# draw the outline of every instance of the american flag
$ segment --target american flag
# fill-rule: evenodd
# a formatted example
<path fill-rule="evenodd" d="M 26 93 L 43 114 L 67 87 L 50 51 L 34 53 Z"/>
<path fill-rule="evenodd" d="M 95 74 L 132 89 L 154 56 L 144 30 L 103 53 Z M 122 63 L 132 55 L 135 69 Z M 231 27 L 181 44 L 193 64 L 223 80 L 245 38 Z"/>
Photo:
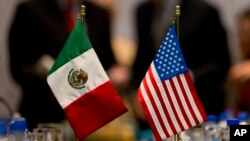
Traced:
<path fill-rule="evenodd" d="M 179 43 L 176 36 L 175 29 L 174 25 L 171 25 L 168 32 L 148 70 L 138 90 L 138 97 L 139 101 L 142 106 L 143 110 L 152 130 L 156 140 L 161 141 L 175 134 L 188 129 L 194 126 L 201 124 L 207 120 L 206 114 L 200 101 L 198 97 L 190 75 L 179 46 Z"/>

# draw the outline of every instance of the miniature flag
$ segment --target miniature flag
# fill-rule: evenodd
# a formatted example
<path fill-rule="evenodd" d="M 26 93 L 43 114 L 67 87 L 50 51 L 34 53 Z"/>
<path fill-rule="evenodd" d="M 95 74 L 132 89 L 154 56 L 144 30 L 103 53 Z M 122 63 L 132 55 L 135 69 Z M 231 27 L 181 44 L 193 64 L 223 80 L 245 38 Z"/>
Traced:
<path fill-rule="evenodd" d="M 161 45 L 144 78 L 142 81 L 138 90 L 138 97 L 139 101 L 142 106 L 143 110 L 152 130 L 156 140 L 161 141 L 175 134 L 190 128 L 203 122 L 207 120 L 206 114 L 200 101 L 198 97 L 194 86 L 186 65 L 176 36 L 175 29 L 174 25 L 171 25 L 168 33 Z"/>
<path fill-rule="evenodd" d="M 74 28 L 55 62 L 55 63 L 49 72 L 47 80 L 49 85 L 62 108 L 64 109 L 66 117 L 70 124 L 77 138 L 81 140 L 96 130 L 105 125 L 114 119 L 118 117 L 127 111 L 126 107 L 121 100 L 108 77 L 103 68 L 85 32 L 80 20 L 78 20 Z"/>

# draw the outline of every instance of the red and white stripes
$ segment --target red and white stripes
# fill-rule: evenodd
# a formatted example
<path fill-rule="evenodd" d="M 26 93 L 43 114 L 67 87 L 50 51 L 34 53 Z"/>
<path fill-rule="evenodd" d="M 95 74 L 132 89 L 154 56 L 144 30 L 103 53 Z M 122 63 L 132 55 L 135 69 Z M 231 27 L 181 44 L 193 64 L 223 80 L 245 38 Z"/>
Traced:
<path fill-rule="evenodd" d="M 206 120 L 206 115 L 204 110 L 200 102 L 190 76 L 188 72 L 183 73 L 162 82 L 159 77 L 155 68 L 154 63 L 152 63 L 148 70 L 138 90 L 138 97 L 147 118 L 157 141 L 160 141 L 171 136 L 172 135 L 190 128 L 203 122 Z"/>

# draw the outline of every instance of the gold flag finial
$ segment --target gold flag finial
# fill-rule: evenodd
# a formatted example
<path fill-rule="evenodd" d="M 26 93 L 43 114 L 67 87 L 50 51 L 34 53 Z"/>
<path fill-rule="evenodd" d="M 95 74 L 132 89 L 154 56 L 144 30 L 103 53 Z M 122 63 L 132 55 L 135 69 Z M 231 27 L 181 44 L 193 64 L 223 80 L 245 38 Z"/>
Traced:
<path fill-rule="evenodd" d="M 80 12 L 77 16 L 77 18 L 81 20 L 82 24 L 84 20 L 86 14 L 85 5 L 81 5 Z"/>
<path fill-rule="evenodd" d="M 176 23 L 176 29 L 178 39 L 179 37 L 179 18 L 181 14 L 180 7 L 180 5 L 176 5 L 176 9 L 175 16 L 176 21 L 175 25 Z"/>
<path fill-rule="evenodd" d="M 81 20 L 83 24 L 84 19 L 86 14 L 85 5 L 81 5 L 80 14 Z"/>
<path fill-rule="evenodd" d="M 180 16 L 181 12 L 180 9 L 180 5 L 177 5 L 176 8 L 176 16 Z"/>
<path fill-rule="evenodd" d="M 80 14 L 82 18 L 84 18 L 86 13 L 85 10 L 85 5 L 81 5 Z"/>

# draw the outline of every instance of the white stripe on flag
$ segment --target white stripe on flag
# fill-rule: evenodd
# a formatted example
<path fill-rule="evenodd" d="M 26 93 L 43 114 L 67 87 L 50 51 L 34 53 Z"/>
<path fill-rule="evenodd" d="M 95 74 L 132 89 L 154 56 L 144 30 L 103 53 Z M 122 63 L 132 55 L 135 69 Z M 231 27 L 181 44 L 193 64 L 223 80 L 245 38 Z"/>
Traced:
<path fill-rule="evenodd" d="M 145 102 L 152 118 L 157 130 L 160 135 L 162 139 L 166 138 L 166 137 L 165 133 L 164 133 L 162 128 L 160 124 L 156 114 L 149 98 L 146 91 L 143 83 L 142 82 L 140 88 L 143 99 Z"/>
<path fill-rule="evenodd" d="M 179 96 L 182 104 L 187 115 L 189 120 L 191 123 L 191 125 L 195 125 L 196 124 L 190 111 L 187 105 L 187 103 L 183 95 L 183 93 L 177 80 L 178 79 L 174 79 L 174 83 L 176 83 L 175 86 L 176 84 L 176 88 L 177 92 L 181 95 Z M 189 129 L 187 128 L 185 127 L 185 129 Z"/>
<path fill-rule="evenodd" d="M 203 121 L 203 119 L 199 111 L 195 102 L 191 93 L 185 77 L 184 74 L 181 74 L 180 77 L 184 88 L 189 100 L 194 111 L 196 116 L 200 122 L 201 124 Z"/>

